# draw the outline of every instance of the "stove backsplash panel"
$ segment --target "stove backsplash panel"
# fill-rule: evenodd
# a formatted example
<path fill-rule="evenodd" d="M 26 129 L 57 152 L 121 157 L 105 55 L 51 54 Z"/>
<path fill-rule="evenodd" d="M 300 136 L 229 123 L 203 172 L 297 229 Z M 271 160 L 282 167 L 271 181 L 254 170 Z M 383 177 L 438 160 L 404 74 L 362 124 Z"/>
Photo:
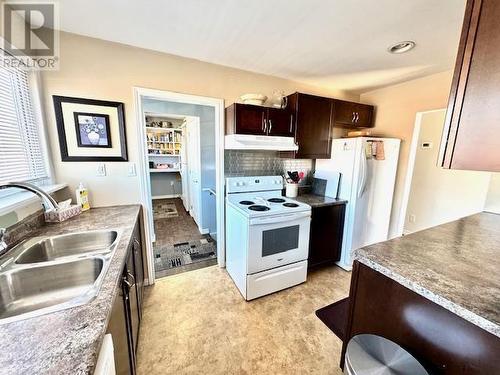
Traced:
<path fill-rule="evenodd" d="M 279 152 L 273 151 L 236 150 L 235 150 L 225 150 L 225 177 L 248 176 L 283 175 L 288 171 L 293 171 L 304 172 L 306 178 L 300 182 L 300 185 L 310 185 L 313 177 L 312 173 L 314 169 L 314 161 L 310 159 L 284 159 L 279 157 Z"/>

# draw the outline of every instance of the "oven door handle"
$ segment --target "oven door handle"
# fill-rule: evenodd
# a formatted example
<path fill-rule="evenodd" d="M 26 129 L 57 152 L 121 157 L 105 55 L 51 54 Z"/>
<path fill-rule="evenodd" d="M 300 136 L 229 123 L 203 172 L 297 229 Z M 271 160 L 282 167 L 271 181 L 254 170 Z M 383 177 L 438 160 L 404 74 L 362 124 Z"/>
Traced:
<path fill-rule="evenodd" d="M 299 219 L 306 218 L 310 218 L 311 214 L 310 212 L 302 212 L 304 213 L 289 214 L 276 217 L 272 217 L 260 218 L 251 219 L 249 223 L 251 225 L 257 225 L 272 224 L 293 221 Z"/>

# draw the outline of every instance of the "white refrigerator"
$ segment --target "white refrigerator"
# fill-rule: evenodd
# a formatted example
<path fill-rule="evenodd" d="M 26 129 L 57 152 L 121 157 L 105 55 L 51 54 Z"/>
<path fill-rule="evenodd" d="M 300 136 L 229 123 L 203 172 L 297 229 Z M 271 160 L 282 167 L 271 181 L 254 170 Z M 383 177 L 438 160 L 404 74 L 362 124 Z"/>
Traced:
<path fill-rule="evenodd" d="M 346 212 L 341 258 L 337 264 L 348 271 L 352 268 L 352 254 L 354 250 L 388 239 L 389 228 L 400 145 L 400 140 L 392 138 L 382 138 L 361 137 L 357 138 L 344 138 L 332 140 L 331 159 L 316 159 L 316 166 L 315 177 L 327 180 L 325 196 L 335 197 L 339 186 L 339 198 L 348 200 Z M 381 141 L 383 145 L 384 160 L 377 160 L 374 156 L 370 157 L 371 144 L 375 141 Z M 337 185 L 340 177 L 340 186 Z"/>

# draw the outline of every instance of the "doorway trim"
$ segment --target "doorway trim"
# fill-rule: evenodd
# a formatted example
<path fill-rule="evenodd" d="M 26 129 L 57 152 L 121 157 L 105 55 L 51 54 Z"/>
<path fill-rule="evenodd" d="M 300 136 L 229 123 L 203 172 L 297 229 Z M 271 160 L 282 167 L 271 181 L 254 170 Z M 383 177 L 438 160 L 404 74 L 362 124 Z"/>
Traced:
<path fill-rule="evenodd" d="M 209 106 L 214 107 L 215 121 L 216 184 L 216 213 L 217 235 L 217 260 L 219 267 L 225 267 L 224 187 L 224 120 L 224 99 L 193 95 L 176 92 L 133 86 L 134 104 L 134 110 L 136 118 L 136 125 L 138 144 L 138 156 L 139 160 L 138 165 L 141 199 L 141 203 L 143 208 L 144 236 L 146 240 L 146 259 L 148 274 L 148 284 L 151 285 L 155 283 L 155 276 L 152 239 L 152 230 L 153 226 L 152 213 L 148 202 L 151 202 L 151 192 L 149 176 L 149 167 L 147 153 L 146 128 L 142 126 L 144 121 L 143 116 L 142 99 L 145 97 L 159 100 L 197 105 Z"/>
<path fill-rule="evenodd" d="M 396 237 L 399 237 L 405 234 L 404 229 L 409 201 L 413 176 L 421 129 L 422 118 L 426 114 L 437 112 L 446 111 L 445 107 L 439 109 L 417 112 L 415 120 L 414 127 L 409 153 L 407 168 L 404 184 L 401 207 L 399 213 Z"/>

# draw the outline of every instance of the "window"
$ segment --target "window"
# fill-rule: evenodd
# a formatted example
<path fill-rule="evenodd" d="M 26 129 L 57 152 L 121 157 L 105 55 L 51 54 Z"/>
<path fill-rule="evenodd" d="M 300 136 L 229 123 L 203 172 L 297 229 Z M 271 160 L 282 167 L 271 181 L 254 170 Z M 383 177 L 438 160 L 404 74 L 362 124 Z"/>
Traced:
<path fill-rule="evenodd" d="M 32 181 L 48 179 L 48 172 L 45 158 L 42 151 L 41 138 L 33 106 L 28 72 L 0 66 L 0 184 L 15 181 Z"/>

